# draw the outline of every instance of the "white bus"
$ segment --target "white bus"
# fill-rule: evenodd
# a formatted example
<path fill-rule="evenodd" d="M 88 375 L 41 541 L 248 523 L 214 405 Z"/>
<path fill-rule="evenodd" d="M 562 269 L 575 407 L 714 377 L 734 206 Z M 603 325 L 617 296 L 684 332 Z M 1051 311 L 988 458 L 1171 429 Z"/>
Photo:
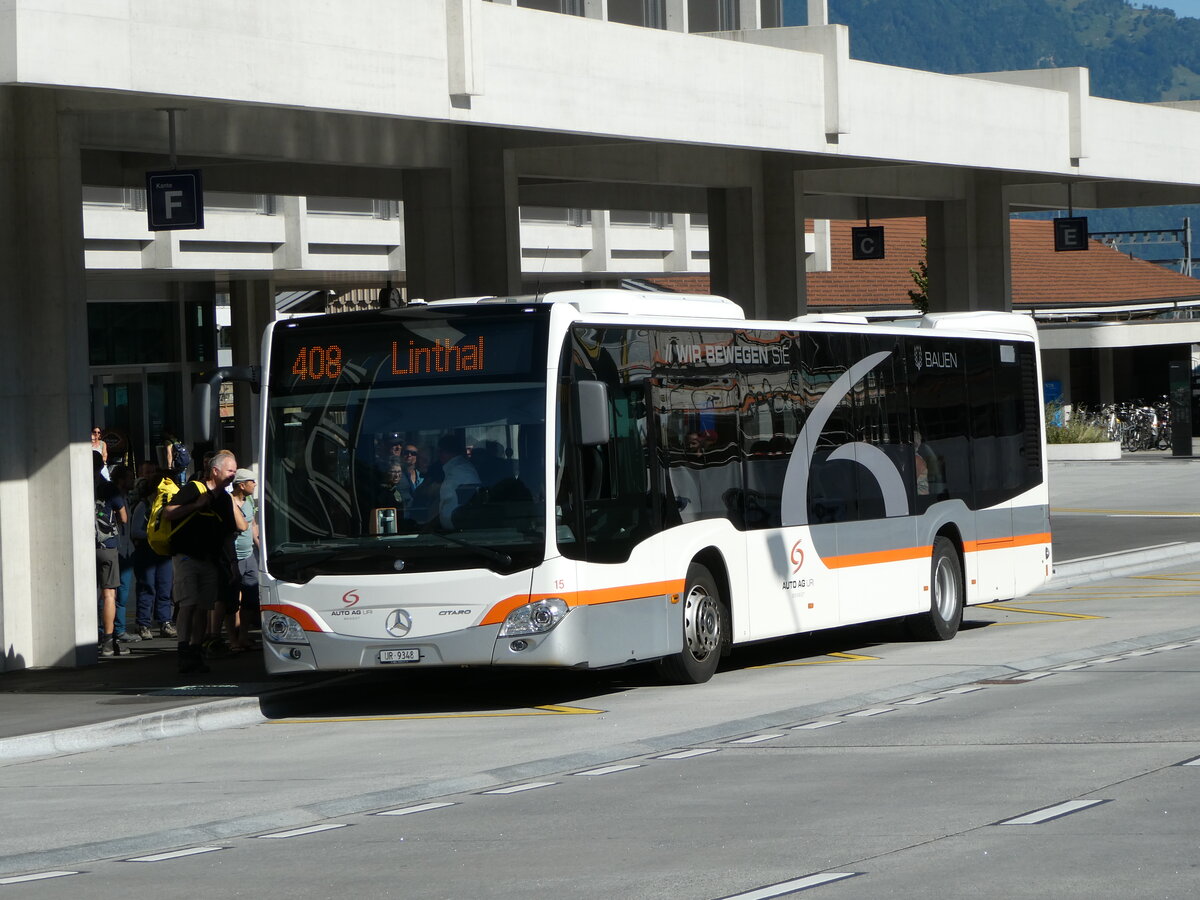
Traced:
<path fill-rule="evenodd" d="M 275 322 L 264 338 L 261 511 L 263 632 L 267 669 L 273 673 L 437 666 L 613 667 L 655 659 L 670 681 L 704 683 L 733 645 L 856 623 L 903 617 L 918 638 L 952 639 L 967 605 L 1018 597 L 1046 583 L 1052 566 L 1038 348 L 1031 319 L 1003 313 L 941 314 L 877 326 L 852 317 L 805 316 L 791 321 L 746 321 L 738 305 L 716 297 L 595 290 L 555 292 L 534 297 L 473 298 Z M 395 460 L 415 449 L 421 482 L 405 481 Z"/>

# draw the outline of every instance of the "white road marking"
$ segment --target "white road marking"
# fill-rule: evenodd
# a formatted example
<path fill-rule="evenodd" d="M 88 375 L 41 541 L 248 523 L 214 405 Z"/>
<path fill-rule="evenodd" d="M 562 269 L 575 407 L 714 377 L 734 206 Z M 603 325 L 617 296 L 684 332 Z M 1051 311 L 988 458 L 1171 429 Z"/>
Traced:
<path fill-rule="evenodd" d="M 439 809 L 453 806 L 458 804 L 451 802 L 431 802 L 414 806 L 385 811 L 373 814 L 380 816 L 401 816 Z"/>
<path fill-rule="evenodd" d="M 1057 667 L 1053 671 L 1060 672 L 1075 671 L 1089 667 L 1090 663 L 1077 663 L 1074 664 Z"/>
<path fill-rule="evenodd" d="M 903 700 L 897 701 L 897 705 L 918 705 L 943 699 L 939 697 L 931 695 L 923 695 Z"/>
<path fill-rule="evenodd" d="M 1179 764 L 1183 766 L 1200 766 L 1200 756 L 1190 760 Z"/>
<path fill-rule="evenodd" d="M 1157 652 L 1157 649 L 1145 649 L 1143 650 L 1131 651 L 1122 655 L 1127 658 L 1139 657 L 1151 655 Z"/>
<path fill-rule="evenodd" d="M 1157 649 L 1161 651 L 1166 651 L 1170 650 L 1181 649 L 1187 646 L 1187 644 L 1181 643 L 1175 643 L 1162 646 Z"/>
<path fill-rule="evenodd" d="M 1092 807 L 1109 802 L 1108 800 L 1103 799 L 1099 800 L 1085 801 L 1082 800 L 1069 801 L 1039 810 L 1034 811 L 1018 817 L 996 823 L 1000 825 L 1028 825 L 1041 824 Z"/>
<path fill-rule="evenodd" d="M 784 736 L 781 734 L 758 734 L 725 742 L 731 744 L 753 744 L 778 738 Z"/>
<path fill-rule="evenodd" d="M 722 900 L 766 900 L 807 889 L 857 876 L 862 873 L 848 872 L 833 872 L 812 875 L 763 887 L 747 892 L 726 897 Z"/>
<path fill-rule="evenodd" d="M 692 758 L 711 753 L 718 752 L 717 748 L 697 748 L 679 751 L 656 757 L 656 759 L 669 760 L 679 760 Z"/>
<path fill-rule="evenodd" d="M 814 730 L 841 724 L 841 720 L 821 720 L 792 727 L 790 730 Z"/>
<path fill-rule="evenodd" d="M 157 862 L 180 858 L 217 851 L 224 849 L 223 847 L 193 847 L 184 849 L 131 858 L 124 860 L 130 862 Z"/>
<path fill-rule="evenodd" d="M 894 711 L 894 708 L 872 708 L 847 714 L 845 718 L 856 717 L 870 717 Z"/>
<path fill-rule="evenodd" d="M 579 776 L 599 776 L 611 774 L 622 771 L 639 768 L 642 764 L 615 764 L 612 765 L 579 772 L 573 774 Z"/>
<path fill-rule="evenodd" d="M 331 824 L 317 825 L 257 836 L 261 839 L 283 839 L 301 836 L 348 827 L 346 822 L 339 824 Z"/>
<path fill-rule="evenodd" d="M 1122 660 L 1125 657 L 1115 656 L 1110 656 L 1097 659 L 1090 661 L 1092 665 L 1105 663 L 1109 663 Z"/>
<path fill-rule="evenodd" d="M 557 782 L 531 782 L 508 787 L 481 792 L 484 794 L 493 795 L 507 795 L 536 789 L 557 784 Z"/>
<path fill-rule="evenodd" d="M 1011 681 L 1024 682 L 1036 680 L 1051 675 L 1051 672 L 1031 672 L 1014 676 Z"/>
<path fill-rule="evenodd" d="M 35 873 L 27 875 L 0 878 L 0 885 L 17 884 L 81 874 L 79 871 L 46 871 L 48 872 Z"/>
<path fill-rule="evenodd" d="M 958 695 L 970 693 L 985 689 L 981 686 L 962 686 L 938 692 L 942 694 L 953 694 Z"/>

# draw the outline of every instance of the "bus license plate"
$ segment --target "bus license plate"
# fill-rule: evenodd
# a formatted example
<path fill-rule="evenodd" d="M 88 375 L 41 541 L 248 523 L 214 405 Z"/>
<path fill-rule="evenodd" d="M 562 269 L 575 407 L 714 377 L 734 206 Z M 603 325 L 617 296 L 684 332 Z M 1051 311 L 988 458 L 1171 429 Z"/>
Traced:
<path fill-rule="evenodd" d="M 420 651 L 414 647 L 407 649 L 387 649 L 379 651 L 379 661 L 382 664 L 393 663 L 410 663 L 419 662 L 420 656 Z"/>

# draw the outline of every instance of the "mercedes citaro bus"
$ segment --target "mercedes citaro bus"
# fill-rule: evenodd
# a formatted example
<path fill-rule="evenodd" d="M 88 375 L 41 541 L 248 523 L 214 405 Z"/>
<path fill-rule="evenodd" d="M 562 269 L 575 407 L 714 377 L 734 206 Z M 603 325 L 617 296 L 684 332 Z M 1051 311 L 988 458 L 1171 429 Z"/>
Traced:
<path fill-rule="evenodd" d="M 748 321 L 734 302 L 709 296 L 592 290 L 418 303 L 401 308 L 276 321 L 265 334 L 261 375 L 261 574 L 264 651 L 270 672 L 447 666 L 610 667 L 655 660 L 670 681 L 703 683 L 733 645 L 867 621 L 903 618 L 914 635 L 937 641 L 954 637 L 966 606 L 1017 597 L 1047 582 L 1052 566 L 1037 336 L 1031 318 L 1005 313 L 934 314 L 877 325 L 849 316 L 804 316 L 788 321 Z"/>

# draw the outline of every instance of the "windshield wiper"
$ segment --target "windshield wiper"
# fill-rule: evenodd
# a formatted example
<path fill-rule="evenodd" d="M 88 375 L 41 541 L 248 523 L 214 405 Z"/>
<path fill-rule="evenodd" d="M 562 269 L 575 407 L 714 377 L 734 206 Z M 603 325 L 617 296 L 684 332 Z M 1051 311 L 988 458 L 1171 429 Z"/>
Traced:
<path fill-rule="evenodd" d="M 506 568 L 512 565 L 512 559 L 508 554 L 486 547 L 475 544 L 447 533 L 433 531 L 432 535 L 469 550 L 486 559 L 493 561 L 502 568 Z"/>

